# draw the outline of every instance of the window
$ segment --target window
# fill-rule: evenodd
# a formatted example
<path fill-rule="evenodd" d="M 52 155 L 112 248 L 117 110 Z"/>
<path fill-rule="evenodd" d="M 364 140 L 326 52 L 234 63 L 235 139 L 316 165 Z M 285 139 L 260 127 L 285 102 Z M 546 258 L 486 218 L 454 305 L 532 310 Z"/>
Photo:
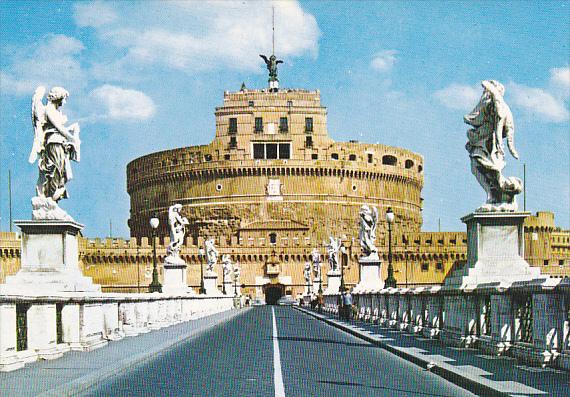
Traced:
<path fill-rule="evenodd" d="M 293 105 L 293 101 L 289 100 L 288 102 L 287 100 L 287 105 L 288 107 L 292 107 Z"/>
<path fill-rule="evenodd" d="M 414 162 L 411 160 L 409 159 L 405 161 L 405 167 L 406 169 L 410 169 L 414 166 Z"/>
<path fill-rule="evenodd" d="M 235 136 L 231 136 L 233 137 L 230 137 L 230 145 L 229 143 L 230 149 L 235 149 L 237 146 L 237 138 Z"/>
<path fill-rule="evenodd" d="M 421 173 L 422 173 L 423 169 L 423 167 L 424 166 L 420 165 L 418 167 L 418 172 Z"/>
<path fill-rule="evenodd" d="M 349 156 L 349 160 L 352 161 L 356 161 L 356 155 L 354 154 L 350 154 Z"/>
<path fill-rule="evenodd" d="M 562 259 L 558 261 L 559 266 L 562 267 L 564 266 L 564 260 Z"/>
<path fill-rule="evenodd" d="M 253 153 L 254 159 L 264 159 L 265 157 L 265 144 L 263 144 L 255 143 L 253 146 Z"/>
<path fill-rule="evenodd" d="M 373 163 L 373 155 L 372 153 L 368 153 L 367 156 L 368 163 Z"/>
<path fill-rule="evenodd" d="M 248 106 L 251 107 L 255 106 L 254 105 L 254 101 L 249 100 L 251 101 L 248 102 Z"/>
<path fill-rule="evenodd" d="M 390 155 L 386 155 L 382 157 L 382 164 L 386 165 L 395 166 L 397 163 L 397 158 L 394 156 Z"/>
<path fill-rule="evenodd" d="M 231 133 L 237 133 L 237 118 L 230 118 L 229 121 L 229 125 L 228 132 Z"/>
<path fill-rule="evenodd" d="M 305 131 L 308 132 L 313 132 L 313 119 L 312 117 L 308 117 L 306 118 L 305 119 Z"/>
<path fill-rule="evenodd" d="M 278 157 L 278 145 L 276 144 L 266 144 L 266 149 L 265 147 L 266 153 L 266 158 L 269 159 L 277 159 Z"/>
<path fill-rule="evenodd" d="M 312 148 L 313 146 L 313 141 L 311 136 L 307 136 L 306 139 L 306 145 L 304 145 L 308 148 Z"/>
<path fill-rule="evenodd" d="M 282 159 L 290 159 L 290 144 L 286 143 L 281 143 L 283 144 L 279 144 L 279 158 Z"/>
<path fill-rule="evenodd" d="M 339 157 L 338 153 L 332 153 L 331 155 L 331 159 L 336 160 L 340 159 L 339 158 Z"/>
<path fill-rule="evenodd" d="M 311 156 L 312 160 L 318 160 L 318 155 L 317 153 L 313 153 Z"/>
<path fill-rule="evenodd" d="M 255 132 L 263 132 L 263 118 L 261 117 L 256 117 L 255 120 Z"/>
<path fill-rule="evenodd" d="M 288 132 L 288 121 L 287 117 L 282 117 L 280 118 L 279 127 L 279 131 L 283 133 Z"/>
<path fill-rule="evenodd" d="M 209 161 L 208 162 L 212 160 L 212 155 L 210 154 L 205 154 L 204 157 L 205 161 Z"/>
<path fill-rule="evenodd" d="M 253 143 L 253 159 L 290 159 L 290 143 L 282 143 L 278 144 L 274 143 Z"/>
<path fill-rule="evenodd" d="M 426 272 L 429 270 L 429 263 L 422 263 L 421 266 L 421 271 Z"/>
<path fill-rule="evenodd" d="M 276 244 L 277 240 L 277 236 L 276 233 L 270 233 L 269 235 L 269 239 L 271 244 Z"/>
<path fill-rule="evenodd" d="M 543 265 L 545 266 L 549 266 L 549 260 L 547 259 L 545 259 Z"/>
<path fill-rule="evenodd" d="M 230 160 L 231 157 L 230 154 L 225 154 L 224 156 L 224 160 Z"/>
<path fill-rule="evenodd" d="M 441 271 L 443 270 L 443 263 L 441 262 L 437 262 L 436 265 L 436 270 Z"/>

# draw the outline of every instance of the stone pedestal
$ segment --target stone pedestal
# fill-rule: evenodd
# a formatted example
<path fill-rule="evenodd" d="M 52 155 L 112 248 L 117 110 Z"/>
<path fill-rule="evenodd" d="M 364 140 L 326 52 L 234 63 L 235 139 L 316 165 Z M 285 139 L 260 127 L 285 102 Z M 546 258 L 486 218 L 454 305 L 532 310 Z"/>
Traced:
<path fill-rule="evenodd" d="M 93 283 L 91 278 L 83 276 L 79 268 L 78 257 L 78 247 L 77 234 L 84 226 L 73 221 L 49 220 L 34 220 L 32 221 L 16 221 L 15 224 L 19 226 L 22 231 L 21 250 L 21 269 L 16 275 L 7 277 L 6 283 L 0 286 L 0 294 L 9 295 L 45 295 L 60 292 L 101 292 L 100 286 Z"/>
<path fill-rule="evenodd" d="M 204 287 L 206 291 L 206 295 L 214 296 L 221 295 L 222 295 L 222 293 L 217 287 L 217 281 L 218 275 L 214 272 L 206 272 L 204 275 Z"/>
<path fill-rule="evenodd" d="M 501 282 L 509 284 L 516 281 L 529 280 L 540 277 L 540 269 L 532 267 L 524 260 L 524 235 L 523 224 L 524 220 L 531 213 L 523 212 L 474 212 L 461 219 L 467 226 L 468 256 L 467 264 L 461 269 L 456 270 L 445 282 L 446 286 L 457 287 L 475 286 L 482 283 Z"/>
<path fill-rule="evenodd" d="M 187 267 L 186 263 L 180 258 L 167 257 L 163 265 L 163 282 L 162 289 L 163 293 L 174 294 L 182 294 L 191 292 L 187 285 L 186 269 Z"/>
<path fill-rule="evenodd" d="M 384 282 L 381 278 L 381 262 L 377 254 L 366 257 L 359 258 L 360 272 L 360 278 L 359 283 L 355 286 L 354 291 L 355 292 L 378 291 L 384 287 Z"/>
<path fill-rule="evenodd" d="M 339 292 L 340 285 L 341 279 L 341 273 L 338 271 L 329 271 L 327 274 L 327 287 L 325 291 L 323 292 L 326 294 L 338 294 Z"/>

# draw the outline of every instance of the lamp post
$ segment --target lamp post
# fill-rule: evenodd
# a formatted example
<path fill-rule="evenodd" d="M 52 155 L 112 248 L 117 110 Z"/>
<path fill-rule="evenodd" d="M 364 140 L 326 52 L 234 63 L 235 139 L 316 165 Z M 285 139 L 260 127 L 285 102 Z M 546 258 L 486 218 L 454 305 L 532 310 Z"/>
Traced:
<path fill-rule="evenodd" d="M 150 220 L 150 224 L 152 232 L 153 248 L 153 264 L 152 281 L 149 287 L 149 293 L 158 292 L 162 292 L 162 287 L 158 279 L 158 275 L 156 255 L 156 230 L 159 225 L 159 220 L 155 215 Z"/>
<path fill-rule="evenodd" d="M 385 281 L 385 287 L 390 288 L 396 288 L 396 280 L 394 276 L 394 271 L 392 261 L 392 224 L 394 223 L 395 217 L 391 207 L 389 207 L 386 213 L 386 220 L 388 224 L 388 243 L 389 247 L 388 256 L 388 275 Z"/>
<path fill-rule="evenodd" d="M 199 294 L 206 294 L 206 292 L 204 284 L 203 262 L 203 258 L 205 254 L 205 250 L 203 248 L 199 248 L 198 253 L 199 253 L 200 269 L 200 273 L 201 279 L 200 283 Z"/>
<path fill-rule="evenodd" d="M 346 248 L 343 242 L 340 248 L 341 255 L 342 254 L 340 262 L 341 270 L 341 280 L 339 288 L 339 292 L 341 292 L 341 293 L 345 290 L 344 273 L 344 268 L 346 264 L 345 262 L 346 254 Z"/>
<path fill-rule="evenodd" d="M 224 295 L 227 295 L 225 279 L 226 277 L 226 269 L 223 268 L 222 271 L 223 284 L 222 291 Z"/>

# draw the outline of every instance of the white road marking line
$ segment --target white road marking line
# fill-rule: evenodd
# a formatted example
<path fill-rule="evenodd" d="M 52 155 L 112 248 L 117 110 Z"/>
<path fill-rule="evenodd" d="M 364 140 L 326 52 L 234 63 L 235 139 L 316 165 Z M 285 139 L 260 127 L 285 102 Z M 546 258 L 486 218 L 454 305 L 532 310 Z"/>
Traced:
<path fill-rule="evenodd" d="M 275 315 L 274 308 L 272 308 L 273 339 L 274 366 L 274 379 L 275 393 L 275 397 L 285 397 L 281 365 L 280 357 L 280 353 L 278 339 L 278 335 Z"/>

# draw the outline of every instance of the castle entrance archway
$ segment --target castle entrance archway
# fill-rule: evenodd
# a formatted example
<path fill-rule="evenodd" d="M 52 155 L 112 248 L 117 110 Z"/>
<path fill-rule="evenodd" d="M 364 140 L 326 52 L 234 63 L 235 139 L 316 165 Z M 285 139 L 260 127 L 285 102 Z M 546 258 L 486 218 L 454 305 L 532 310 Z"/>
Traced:
<path fill-rule="evenodd" d="M 263 290 L 266 304 L 271 305 L 277 304 L 278 299 L 285 295 L 285 285 L 278 283 L 274 284 L 267 284 L 263 286 Z"/>

